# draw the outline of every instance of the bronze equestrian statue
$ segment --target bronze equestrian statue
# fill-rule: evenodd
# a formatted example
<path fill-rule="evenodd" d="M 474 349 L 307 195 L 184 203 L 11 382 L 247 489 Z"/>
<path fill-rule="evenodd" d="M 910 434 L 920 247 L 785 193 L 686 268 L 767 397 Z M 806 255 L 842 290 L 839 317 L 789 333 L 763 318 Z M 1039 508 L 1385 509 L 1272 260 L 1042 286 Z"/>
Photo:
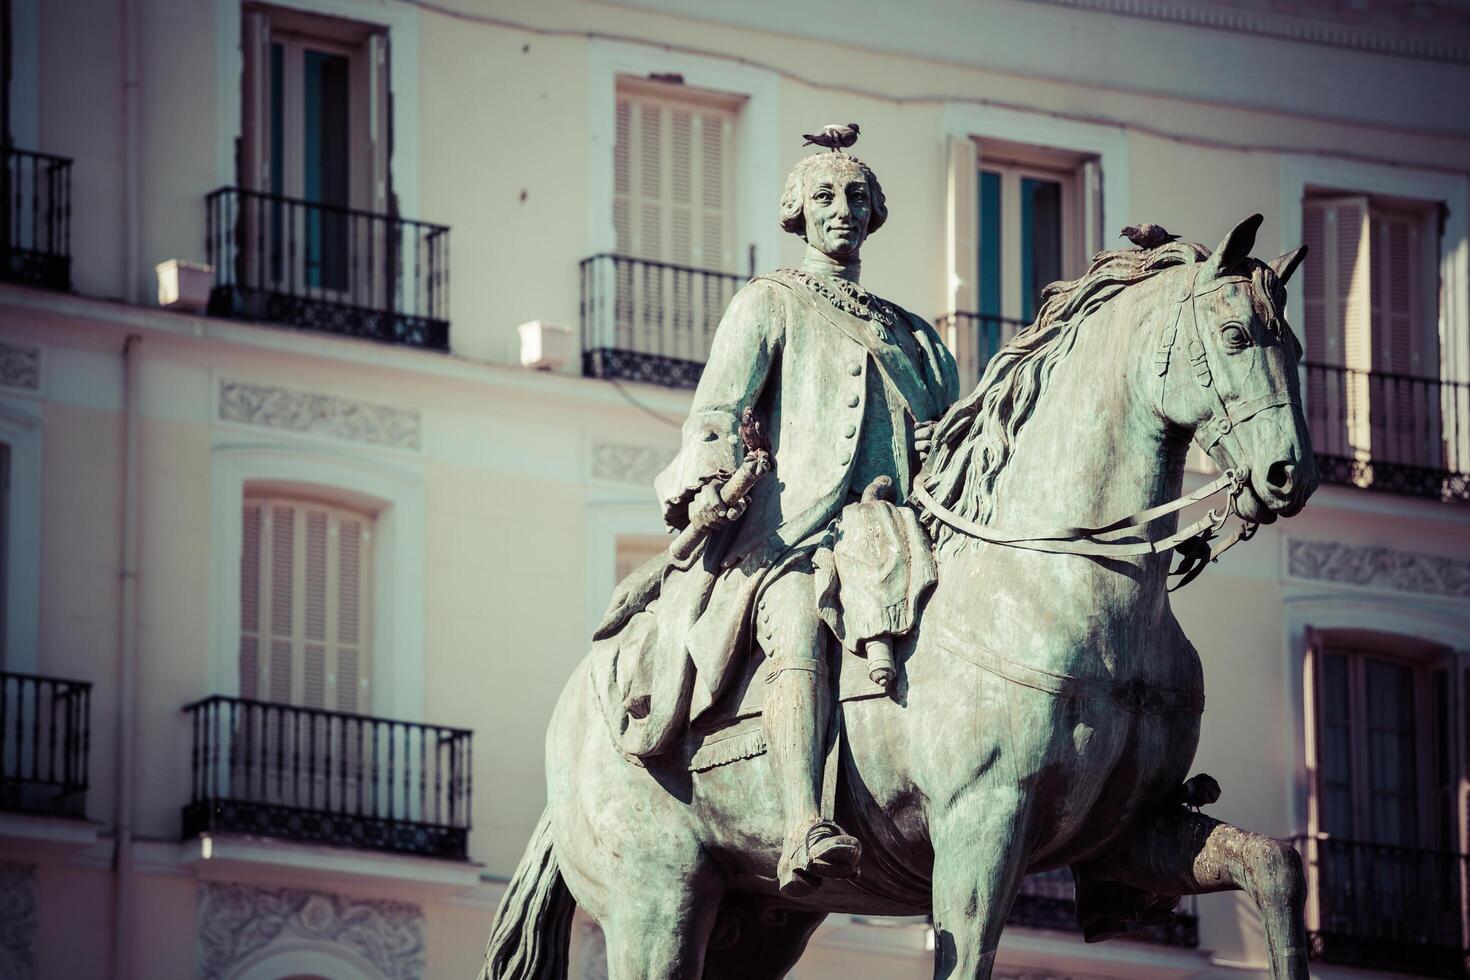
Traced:
<path fill-rule="evenodd" d="M 1200 660 L 1168 607 L 1172 552 L 1189 578 L 1257 525 L 1299 512 L 1317 482 L 1297 381 L 1298 344 L 1284 320 L 1285 286 L 1305 250 L 1265 263 L 1249 257 L 1261 217 L 1245 219 L 1213 250 L 1185 242 L 1099 253 L 1081 278 L 1048 286 L 1036 322 L 995 355 L 975 392 L 957 403 L 955 363 L 928 324 L 858 285 L 860 245 L 888 216 L 872 169 L 844 153 L 820 153 L 798 163 L 782 195 L 781 224 L 808 242 L 803 267 L 758 277 L 736 294 L 720 326 L 674 461 L 656 482 L 666 521 L 680 542 L 621 583 L 589 654 L 566 685 L 547 732 L 548 805 L 493 924 L 482 977 L 493 980 L 562 980 L 574 908 L 579 906 L 604 928 L 610 978 L 782 978 L 827 913 L 934 915 L 937 978 L 989 978 L 1005 917 L 1025 874 L 1070 865 L 1086 936 L 1098 940 L 1168 911 L 1180 895 L 1243 888 L 1260 908 L 1275 978 L 1307 980 L 1301 862 L 1289 845 L 1221 823 L 1184 804 L 1204 701 Z M 1184 495 L 1184 459 L 1191 438 L 1221 466 L 1221 478 Z M 1222 505 L 1179 529 L 1183 508 L 1220 497 Z"/>

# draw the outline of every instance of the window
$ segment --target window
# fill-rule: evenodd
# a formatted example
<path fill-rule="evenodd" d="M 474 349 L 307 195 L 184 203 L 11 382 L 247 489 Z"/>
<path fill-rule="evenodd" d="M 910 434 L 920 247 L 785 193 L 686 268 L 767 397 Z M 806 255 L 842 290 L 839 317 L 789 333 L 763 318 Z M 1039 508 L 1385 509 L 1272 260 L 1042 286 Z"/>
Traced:
<path fill-rule="evenodd" d="M 389 205 L 388 45 L 386 32 L 348 21 L 248 5 L 244 25 L 244 128 L 240 154 L 242 189 L 274 196 L 246 209 L 255 247 L 246 249 L 247 257 L 268 265 L 257 276 L 298 289 L 343 293 L 351 288 L 353 252 L 383 254 L 389 244 L 375 224 L 352 220 L 347 209 L 384 213 Z"/>
<path fill-rule="evenodd" d="M 1357 462 L 1439 469 L 1445 464 L 1444 425 L 1455 414 L 1442 405 L 1438 327 L 1438 208 L 1424 203 L 1333 192 L 1312 192 L 1303 205 L 1303 238 L 1308 247 L 1303 280 L 1308 413 L 1315 447 L 1320 455 Z M 1373 483 L 1373 471 L 1358 466 L 1350 482 Z"/>
<path fill-rule="evenodd" d="M 620 583 L 630 574 L 652 558 L 667 551 L 671 540 L 665 537 L 630 536 L 619 536 L 616 541 L 615 562 L 615 583 Z"/>
<path fill-rule="evenodd" d="M 1318 830 L 1330 836 L 1380 844 L 1455 850 L 1452 762 L 1455 755 L 1450 711 L 1451 675 L 1446 661 L 1430 654 L 1411 655 L 1383 640 L 1344 638 L 1323 638 L 1317 646 L 1316 711 L 1318 726 Z"/>
<path fill-rule="evenodd" d="M 0 442 L 0 670 L 10 667 L 10 653 L 8 649 L 9 622 L 10 532 L 11 490 L 11 452 L 9 444 Z"/>
<path fill-rule="evenodd" d="M 633 79 L 618 80 L 614 161 L 614 226 L 616 251 L 622 255 L 719 271 L 733 271 L 735 264 L 733 201 L 733 134 L 739 99 L 671 84 Z"/>
<path fill-rule="evenodd" d="M 248 495 L 244 502 L 241 564 L 239 676 L 241 698 L 366 714 L 370 707 L 372 518 L 367 514 L 333 505 L 286 497 Z"/>
<path fill-rule="evenodd" d="M 1089 253 L 1099 245 L 1089 231 L 1089 212 L 1096 207 L 1096 163 L 1080 155 L 997 141 L 982 141 L 979 153 L 978 288 L 979 313 L 1030 322 L 1039 310 L 1041 291 L 1049 282 L 1080 276 Z"/>
<path fill-rule="evenodd" d="M 1463 896 L 1466 887 L 1459 794 L 1465 767 L 1462 683 L 1452 656 L 1425 643 L 1370 634 L 1337 633 L 1312 637 L 1309 664 L 1312 727 L 1308 766 L 1313 775 L 1309 836 L 1304 847 L 1311 889 L 1307 920 L 1316 954 L 1327 961 L 1441 974 L 1444 964 L 1463 970 L 1463 935 L 1469 926 Z"/>

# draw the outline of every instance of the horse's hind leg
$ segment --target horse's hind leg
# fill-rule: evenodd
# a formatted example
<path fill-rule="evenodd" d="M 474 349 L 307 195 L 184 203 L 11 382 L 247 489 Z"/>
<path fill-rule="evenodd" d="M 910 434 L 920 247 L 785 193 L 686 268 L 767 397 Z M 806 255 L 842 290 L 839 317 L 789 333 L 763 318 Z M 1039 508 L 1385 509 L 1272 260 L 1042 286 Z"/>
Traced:
<path fill-rule="evenodd" d="M 1300 856 L 1291 845 L 1176 806 L 1149 822 L 1111 856 L 1078 867 L 1079 911 L 1098 895 L 1088 896 L 1090 886 L 1105 889 L 1109 880 L 1147 891 L 1174 895 L 1197 894 L 1238 889 L 1246 892 L 1254 901 L 1262 918 L 1274 980 L 1308 980 L 1304 910 L 1306 887 Z"/>
<path fill-rule="evenodd" d="M 704 967 L 703 980 L 780 980 L 794 967 L 804 951 L 810 937 L 826 917 L 826 913 L 770 908 L 763 903 L 731 896 L 721 909 L 710 939 Z"/>
<path fill-rule="evenodd" d="M 723 894 L 724 885 L 718 873 L 708 861 L 702 859 L 684 874 L 669 874 L 665 868 L 628 881 L 626 889 L 612 902 L 601 923 L 605 938 L 609 980 L 700 980 L 703 974 L 706 947 Z"/>

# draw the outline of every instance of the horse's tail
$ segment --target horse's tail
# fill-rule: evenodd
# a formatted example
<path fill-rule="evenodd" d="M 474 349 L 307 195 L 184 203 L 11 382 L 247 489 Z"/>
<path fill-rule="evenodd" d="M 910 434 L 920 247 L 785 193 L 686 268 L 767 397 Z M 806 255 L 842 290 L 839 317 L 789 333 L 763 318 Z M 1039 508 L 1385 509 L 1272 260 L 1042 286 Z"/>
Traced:
<path fill-rule="evenodd" d="M 552 840 L 549 810 L 540 818 L 523 857 L 498 909 L 492 928 L 479 980 L 566 980 L 568 972 L 568 952 L 573 916 L 576 904 L 561 875 Z"/>

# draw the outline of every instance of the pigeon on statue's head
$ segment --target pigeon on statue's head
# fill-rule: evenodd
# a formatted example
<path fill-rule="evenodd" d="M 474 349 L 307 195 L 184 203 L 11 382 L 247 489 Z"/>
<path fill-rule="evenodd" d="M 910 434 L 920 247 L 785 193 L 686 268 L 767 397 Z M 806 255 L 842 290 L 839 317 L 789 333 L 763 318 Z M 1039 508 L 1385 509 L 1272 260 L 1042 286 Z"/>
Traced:
<path fill-rule="evenodd" d="M 838 124 L 828 124 L 815 134 L 803 134 L 805 142 L 801 145 L 816 145 L 828 148 L 835 152 L 842 148 L 851 147 L 857 140 L 860 132 L 859 125 L 854 122 L 845 126 Z"/>
<path fill-rule="evenodd" d="M 1176 240 L 1180 237 L 1169 233 L 1161 225 L 1150 223 L 1143 223 L 1135 226 L 1125 226 L 1120 233 L 1120 237 L 1126 238 L 1141 249 L 1152 249 Z"/>

